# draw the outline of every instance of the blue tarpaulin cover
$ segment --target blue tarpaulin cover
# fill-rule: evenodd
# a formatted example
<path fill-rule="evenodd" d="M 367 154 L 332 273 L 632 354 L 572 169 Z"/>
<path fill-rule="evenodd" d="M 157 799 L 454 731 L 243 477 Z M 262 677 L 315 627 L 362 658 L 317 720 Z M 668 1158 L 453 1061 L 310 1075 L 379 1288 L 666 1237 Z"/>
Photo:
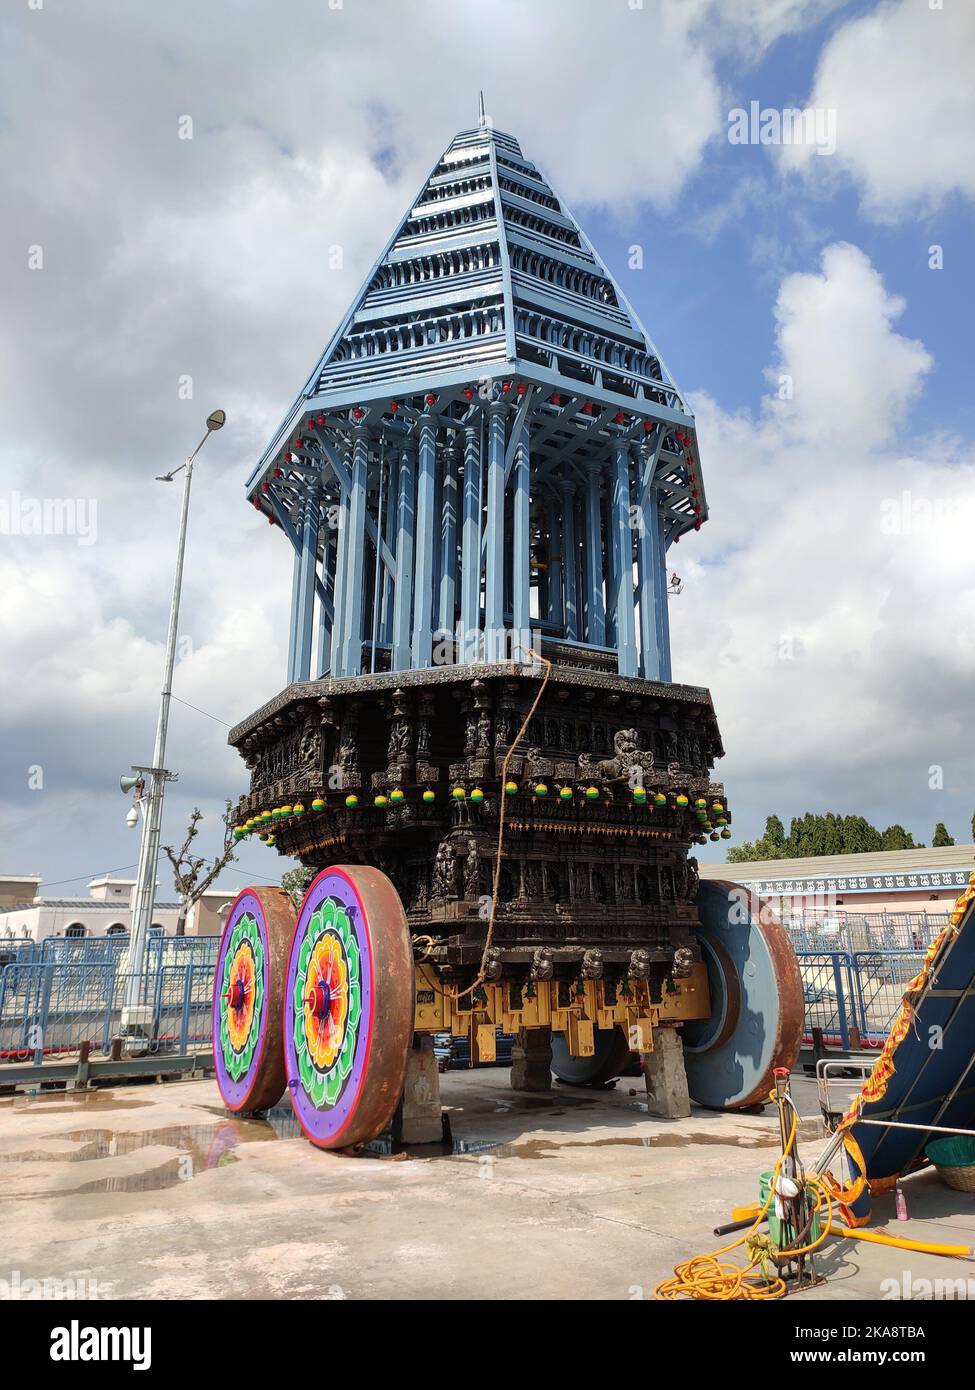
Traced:
<path fill-rule="evenodd" d="M 939 1136 L 924 1127 L 975 1129 L 975 873 L 958 899 L 948 925 L 930 946 L 919 974 L 909 983 L 901 1006 L 875 1067 L 838 1128 L 855 1143 L 848 1146 L 848 1158 L 855 1177 L 859 1168 L 854 1151 L 858 1146 L 873 1194 L 889 1188 L 898 1176 L 924 1163 L 926 1144 Z M 869 1198 L 866 1193 L 849 1208 L 857 1225 L 869 1218 Z M 923 1127 L 917 1130 L 868 1125 L 865 1120 L 893 1120 Z"/>

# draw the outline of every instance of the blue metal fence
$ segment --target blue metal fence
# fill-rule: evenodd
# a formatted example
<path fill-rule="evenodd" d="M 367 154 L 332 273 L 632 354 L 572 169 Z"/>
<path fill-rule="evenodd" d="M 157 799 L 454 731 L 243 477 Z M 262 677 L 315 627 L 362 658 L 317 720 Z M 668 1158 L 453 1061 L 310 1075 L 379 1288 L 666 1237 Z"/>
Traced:
<path fill-rule="evenodd" d="M 901 1003 L 907 984 L 918 972 L 924 958 L 924 950 L 889 949 L 861 951 L 796 951 L 805 995 L 805 1035 L 811 1040 L 813 1028 L 820 1030 L 825 1046 L 839 1046 L 845 1050 L 882 1045 Z"/>
<path fill-rule="evenodd" d="M 783 920 L 796 952 L 895 950 L 924 950 L 948 923 L 948 913 L 817 913 L 787 915 Z"/>
<path fill-rule="evenodd" d="M 93 1055 L 107 1053 L 119 1029 L 128 979 L 127 938 L 117 942 L 58 942 L 47 952 L 18 951 L 16 958 L 0 969 L 0 1062 L 18 1060 L 39 1065 L 46 1059 L 76 1052 L 88 1041 Z M 814 1028 L 825 1046 L 851 1050 L 882 1045 L 909 981 L 919 972 L 925 951 L 899 948 L 866 950 L 801 950 L 797 952 L 805 999 L 805 1035 L 811 1040 Z M 219 942 L 217 938 L 166 938 L 150 940 L 140 1002 L 152 1007 L 153 1025 L 147 1046 L 153 1051 L 183 1054 L 210 1050 L 212 982 Z M 68 947 L 84 948 L 75 955 Z"/>
<path fill-rule="evenodd" d="M 109 1051 L 112 1038 L 118 1034 L 129 977 L 128 939 L 105 940 L 94 942 L 56 942 L 57 947 L 99 947 L 95 950 L 38 952 L 33 959 L 25 952 L 0 969 L 0 1059 L 35 1062 L 76 1052 L 87 1041 L 93 1055 Z M 184 1053 L 207 1049 L 210 1042 L 210 1009 L 214 971 L 219 942 L 214 938 L 156 938 L 148 942 L 146 969 L 141 978 L 141 1003 L 152 1006 L 153 1025 L 148 1042 L 150 1050 Z"/>

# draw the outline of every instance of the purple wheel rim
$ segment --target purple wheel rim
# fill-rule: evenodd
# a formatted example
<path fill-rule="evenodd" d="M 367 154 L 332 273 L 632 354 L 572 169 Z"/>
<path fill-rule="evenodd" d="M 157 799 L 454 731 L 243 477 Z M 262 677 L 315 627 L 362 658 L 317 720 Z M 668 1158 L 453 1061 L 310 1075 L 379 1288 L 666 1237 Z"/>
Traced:
<path fill-rule="evenodd" d="M 371 941 L 364 908 L 357 889 L 340 869 L 322 872 L 309 888 L 295 926 L 286 977 L 283 1028 L 287 1086 L 298 1121 L 307 1138 L 321 1146 L 335 1146 L 355 1113 L 369 1059 L 374 1015 L 374 967 Z M 309 1000 L 315 992 L 314 965 L 324 959 L 333 963 L 339 977 L 325 993 L 333 1002 L 335 1027 L 320 1037 L 317 1052 L 307 1043 L 313 1029 Z"/>
<path fill-rule="evenodd" d="M 253 1088 L 263 1056 L 266 1042 L 268 1019 L 268 976 L 269 942 L 263 906 L 254 892 L 246 891 L 237 898 L 228 918 L 217 959 L 212 1014 L 215 1070 L 221 1095 L 231 1109 L 243 1106 Z M 234 935 L 246 917 L 253 919 L 261 952 L 254 954 L 255 968 L 260 976 L 260 994 L 248 1040 L 252 1044 L 250 1060 L 239 1077 L 231 1074 L 233 1063 L 221 1041 L 227 1008 L 222 991 L 222 983 L 230 954 L 239 947 Z"/>

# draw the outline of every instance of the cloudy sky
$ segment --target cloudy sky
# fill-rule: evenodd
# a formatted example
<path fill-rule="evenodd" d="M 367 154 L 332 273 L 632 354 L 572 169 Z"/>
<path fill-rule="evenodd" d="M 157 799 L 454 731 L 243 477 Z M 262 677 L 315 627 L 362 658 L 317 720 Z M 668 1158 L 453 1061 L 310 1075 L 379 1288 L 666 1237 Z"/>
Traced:
<path fill-rule="evenodd" d="M 967 840 L 975 799 L 970 721 L 975 663 L 972 339 L 975 7 L 964 0 L 412 0 L 168 0 L 11 0 L 4 6 L 0 122 L 3 178 L 0 461 L 0 872 L 42 872 L 49 893 L 79 892 L 94 873 L 133 867 L 138 850 L 115 779 L 152 752 L 180 491 L 153 480 L 192 449 L 213 406 L 225 408 L 229 425 L 207 445 L 195 477 L 168 763 L 180 776 L 167 798 L 163 840 L 174 840 L 194 803 L 214 827 L 223 798 L 245 789 L 244 767 L 225 743 L 226 728 L 284 685 L 291 552 L 243 501 L 243 482 L 397 219 L 453 133 L 474 123 L 479 87 L 495 125 L 514 134 L 556 186 L 613 269 L 697 411 L 712 521 L 670 555 L 686 586 L 672 606 L 675 678 L 711 687 L 728 753 L 721 767 L 742 838 L 759 833 L 766 815 L 832 809 L 905 825 L 928 843 L 936 819 Z M 729 112 L 816 107 L 829 138 L 801 146 L 731 143 Z M 34 505 L 77 501 L 74 535 L 27 534 Z M 282 862 L 250 844 L 224 882 L 273 881 Z"/>

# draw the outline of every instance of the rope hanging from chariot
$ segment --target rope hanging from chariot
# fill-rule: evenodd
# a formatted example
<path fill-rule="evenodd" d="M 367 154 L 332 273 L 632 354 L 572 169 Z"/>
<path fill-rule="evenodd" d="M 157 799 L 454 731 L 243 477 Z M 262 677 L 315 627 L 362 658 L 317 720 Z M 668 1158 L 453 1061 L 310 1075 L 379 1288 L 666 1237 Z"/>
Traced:
<path fill-rule="evenodd" d="M 474 993 L 485 981 L 487 964 L 492 943 L 498 903 L 501 871 L 504 854 L 504 842 L 508 773 L 510 761 L 517 750 L 532 720 L 544 694 L 552 669 L 552 663 L 534 650 L 519 648 L 527 658 L 544 666 L 544 671 L 538 691 L 514 739 L 511 743 L 503 761 L 501 773 L 501 793 L 490 910 L 484 947 L 477 977 L 467 988 L 453 995 L 454 1000 L 458 1000 Z"/>

